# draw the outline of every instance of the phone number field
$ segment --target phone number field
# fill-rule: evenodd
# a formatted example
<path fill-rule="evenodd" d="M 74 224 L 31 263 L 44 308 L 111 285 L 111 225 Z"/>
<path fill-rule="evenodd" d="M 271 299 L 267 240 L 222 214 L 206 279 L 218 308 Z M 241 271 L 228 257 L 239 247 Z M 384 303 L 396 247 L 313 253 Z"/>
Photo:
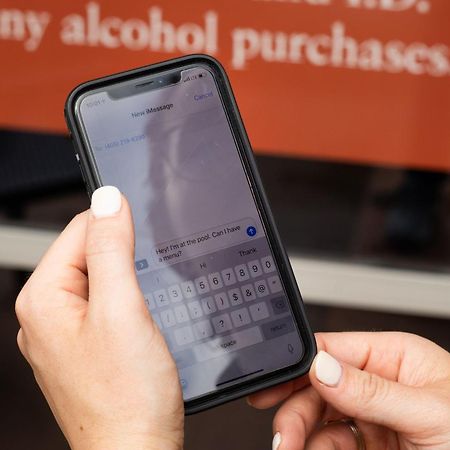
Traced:
<path fill-rule="evenodd" d="M 94 145 L 94 151 L 108 151 L 126 146 L 133 144 L 139 143 L 147 139 L 147 136 L 144 134 L 135 134 L 119 138 L 103 143 L 98 143 Z"/>

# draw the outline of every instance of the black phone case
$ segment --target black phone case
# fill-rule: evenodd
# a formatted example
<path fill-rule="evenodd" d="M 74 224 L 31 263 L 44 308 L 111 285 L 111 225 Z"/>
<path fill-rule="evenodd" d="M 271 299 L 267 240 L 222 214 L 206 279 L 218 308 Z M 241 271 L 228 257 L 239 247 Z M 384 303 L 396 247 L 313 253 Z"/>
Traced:
<path fill-rule="evenodd" d="M 168 71 L 174 69 L 188 68 L 194 65 L 202 65 L 213 73 L 236 142 L 241 159 L 254 192 L 255 198 L 267 236 L 292 308 L 294 318 L 300 335 L 304 344 L 304 352 L 301 361 L 297 364 L 222 390 L 184 403 L 187 416 L 224 403 L 299 377 L 308 372 L 316 352 L 316 341 L 306 318 L 302 299 L 286 253 L 282 245 L 258 172 L 251 147 L 226 73 L 218 61 L 207 55 L 190 55 L 89 81 L 77 86 L 68 96 L 65 107 L 65 118 L 75 147 L 76 155 L 89 195 L 102 184 L 95 167 L 93 156 L 84 142 L 80 125 L 75 114 L 75 104 L 79 96 L 89 91 L 118 82 Z"/>

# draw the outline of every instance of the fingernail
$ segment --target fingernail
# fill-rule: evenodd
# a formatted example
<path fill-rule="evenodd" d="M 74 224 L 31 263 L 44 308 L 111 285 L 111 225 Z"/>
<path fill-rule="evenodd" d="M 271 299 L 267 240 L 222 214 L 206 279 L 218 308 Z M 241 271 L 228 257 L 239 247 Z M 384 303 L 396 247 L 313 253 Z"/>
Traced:
<path fill-rule="evenodd" d="M 325 385 L 329 387 L 335 387 L 338 385 L 342 375 L 342 367 L 337 360 L 325 351 L 320 351 L 316 357 L 315 364 L 315 374 L 318 381 Z"/>
<path fill-rule="evenodd" d="M 274 435 L 272 443 L 272 450 L 278 450 L 279 447 L 281 442 L 281 436 L 280 432 L 278 432 Z"/>
<path fill-rule="evenodd" d="M 246 397 L 246 401 L 249 406 L 253 406 L 249 397 Z"/>
<path fill-rule="evenodd" d="M 95 218 L 100 218 L 113 216 L 120 211 L 122 199 L 120 191 L 114 186 L 102 186 L 94 191 L 91 198 L 91 210 Z"/>

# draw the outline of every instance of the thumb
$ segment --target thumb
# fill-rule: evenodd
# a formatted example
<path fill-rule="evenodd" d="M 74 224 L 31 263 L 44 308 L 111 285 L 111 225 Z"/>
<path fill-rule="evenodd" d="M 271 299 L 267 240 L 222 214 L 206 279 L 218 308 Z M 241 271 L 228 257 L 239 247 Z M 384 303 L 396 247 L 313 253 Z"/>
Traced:
<path fill-rule="evenodd" d="M 424 390 L 398 383 L 338 361 L 326 352 L 320 350 L 314 361 L 310 373 L 311 383 L 323 399 L 344 415 L 371 423 L 381 425 L 401 433 L 410 433 L 423 427 L 423 419 L 414 416 L 410 411 L 427 411 L 429 407 L 429 400 Z"/>
<path fill-rule="evenodd" d="M 90 307 L 109 310 L 113 307 L 116 311 L 121 304 L 126 304 L 129 308 L 130 302 L 143 303 L 142 296 L 136 277 L 134 265 L 134 231 L 131 213 L 128 203 L 117 188 L 113 186 L 104 186 L 97 189 L 93 194 L 91 200 L 91 207 L 87 226 L 85 254 L 89 281 L 89 295 Z"/>

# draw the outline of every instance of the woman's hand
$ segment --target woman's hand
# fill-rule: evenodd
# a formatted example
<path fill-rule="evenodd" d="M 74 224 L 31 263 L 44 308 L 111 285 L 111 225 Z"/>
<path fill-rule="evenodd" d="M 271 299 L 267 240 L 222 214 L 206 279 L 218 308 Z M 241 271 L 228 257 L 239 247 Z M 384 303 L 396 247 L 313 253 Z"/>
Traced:
<path fill-rule="evenodd" d="M 133 226 L 129 205 L 116 188 L 109 186 L 101 188 L 94 193 L 90 210 L 75 217 L 51 247 L 20 293 L 16 303 L 16 311 L 21 327 L 18 336 L 18 345 L 33 369 L 36 379 L 72 449 L 118 450 L 125 449 L 142 450 L 152 449 L 177 450 L 182 448 L 184 419 L 183 402 L 176 367 L 163 338 L 147 310 L 136 278 L 134 266 L 134 239 Z"/>
<path fill-rule="evenodd" d="M 328 449 L 357 450 L 356 441 L 349 428 L 345 424 L 322 427 L 318 426 L 325 421 L 346 418 L 354 418 L 365 439 L 367 450 L 450 450 L 450 354 L 432 342 L 414 335 L 402 333 L 375 333 L 320 333 L 316 335 L 319 350 L 309 374 L 309 381 L 306 377 L 250 396 L 249 401 L 253 407 L 264 409 L 284 401 L 274 418 L 273 429 L 275 434 L 273 448 L 279 450 Z"/>

